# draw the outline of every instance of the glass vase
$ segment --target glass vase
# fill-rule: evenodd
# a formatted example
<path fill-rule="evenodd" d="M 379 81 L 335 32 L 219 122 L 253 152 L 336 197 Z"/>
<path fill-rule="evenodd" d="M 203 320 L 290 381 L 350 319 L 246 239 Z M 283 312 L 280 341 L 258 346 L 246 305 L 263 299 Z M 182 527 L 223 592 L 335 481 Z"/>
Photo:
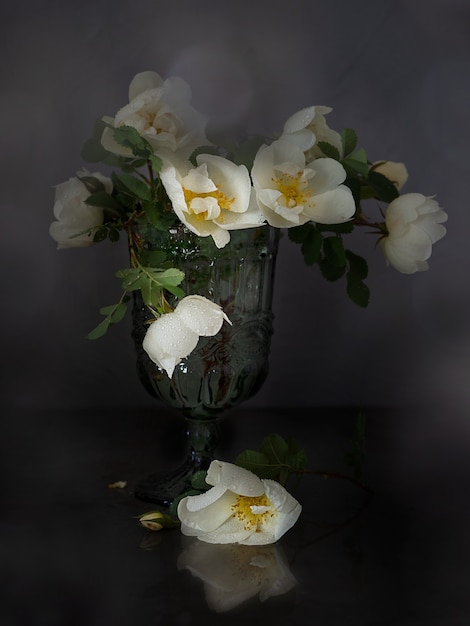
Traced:
<path fill-rule="evenodd" d="M 271 335 L 273 331 L 272 299 L 279 231 L 269 226 L 231 231 L 231 241 L 222 249 L 216 248 L 211 237 L 200 238 L 189 231 L 181 224 L 163 231 L 145 223 L 135 234 L 143 252 L 163 251 L 172 265 L 184 271 L 185 277 L 182 287 L 186 295 L 195 294 L 203 296 L 220 305 L 233 324 L 224 323 L 218 334 L 212 337 L 201 337 L 195 350 L 177 365 L 171 378 L 150 359 L 141 346 L 152 314 L 143 303 L 140 292 L 134 292 L 133 321 L 133 336 L 137 352 L 137 371 L 142 384 L 152 396 L 180 412 L 186 420 L 187 446 L 184 462 L 176 470 L 152 474 L 137 485 L 135 495 L 141 499 L 166 506 L 191 486 L 191 479 L 195 472 L 207 469 L 214 456 L 217 439 L 217 419 L 219 415 L 252 397 L 261 387 L 267 375 Z"/>

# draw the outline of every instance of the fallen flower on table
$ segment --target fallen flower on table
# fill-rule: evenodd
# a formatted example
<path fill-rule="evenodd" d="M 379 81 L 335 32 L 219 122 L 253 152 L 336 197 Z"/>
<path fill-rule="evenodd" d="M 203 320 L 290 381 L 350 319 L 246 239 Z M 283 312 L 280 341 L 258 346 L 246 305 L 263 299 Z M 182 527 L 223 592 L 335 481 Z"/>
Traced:
<path fill-rule="evenodd" d="M 181 531 L 184 535 L 195 536 L 203 542 L 217 544 L 266 545 L 276 542 L 295 524 L 301 512 L 302 508 L 298 501 L 279 483 L 270 479 L 261 479 L 248 470 L 230 463 L 214 460 L 209 467 L 205 481 L 212 486 L 206 493 L 182 498 L 178 505 L 177 511 L 181 524 Z"/>

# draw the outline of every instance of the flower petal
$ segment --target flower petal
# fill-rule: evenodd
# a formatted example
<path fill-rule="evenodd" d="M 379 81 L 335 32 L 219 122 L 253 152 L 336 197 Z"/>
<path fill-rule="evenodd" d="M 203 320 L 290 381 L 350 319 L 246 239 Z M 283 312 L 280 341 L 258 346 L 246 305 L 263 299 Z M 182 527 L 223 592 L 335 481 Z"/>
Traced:
<path fill-rule="evenodd" d="M 231 517 L 233 512 L 231 507 L 236 502 L 236 496 L 222 487 L 218 486 L 209 490 L 205 493 L 195 496 L 187 496 L 179 502 L 177 513 L 182 525 L 182 530 L 183 534 L 189 534 L 193 535 L 195 530 L 198 533 L 212 532 L 225 522 Z M 192 502 L 196 499 L 196 503 Z"/>
<path fill-rule="evenodd" d="M 180 301 L 175 310 L 175 314 L 177 314 L 191 330 L 201 336 L 214 336 L 219 332 L 224 320 L 230 321 L 220 306 L 204 297 L 197 295 L 191 295 L 184 298 Z"/>
<path fill-rule="evenodd" d="M 211 485 L 217 485 L 221 484 L 234 493 L 245 496 L 249 496 L 253 497 L 260 496 L 264 493 L 264 487 L 262 481 L 254 474 L 248 470 L 239 466 L 221 461 L 213 460 L 207 473 L 206 482 Z"/>

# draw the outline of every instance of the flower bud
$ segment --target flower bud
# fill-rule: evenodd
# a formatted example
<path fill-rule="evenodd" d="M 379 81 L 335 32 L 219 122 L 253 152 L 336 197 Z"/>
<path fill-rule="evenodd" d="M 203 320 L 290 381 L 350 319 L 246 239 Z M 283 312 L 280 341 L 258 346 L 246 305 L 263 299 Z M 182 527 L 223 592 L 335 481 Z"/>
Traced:
<path fill-rule="evenodd" d="M 169 515 L 165 514 L 160 511 L 151 511 L 141 515 L 140 515 L 138 519 L 143 527 L 149 530 L 155 531 L 159 531 L 166 528 L 170 528 L 175 525 L 174 520 Z"/>

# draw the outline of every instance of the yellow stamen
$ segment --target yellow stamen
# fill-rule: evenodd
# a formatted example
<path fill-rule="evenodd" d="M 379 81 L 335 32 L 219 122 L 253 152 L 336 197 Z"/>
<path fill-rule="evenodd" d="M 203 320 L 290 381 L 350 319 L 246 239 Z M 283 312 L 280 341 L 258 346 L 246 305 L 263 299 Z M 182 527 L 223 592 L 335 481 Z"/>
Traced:
<path fill-rule="evenodd" d="M 274 513 L 272 504 L 266 495 L 255 497 L 242 496 L 238 495 L 236 502 L 232 506 L 233 516 L 243 523 L 245 530 L 253 530 L 260 531 L 263 525 L 268 519 L 273 517 Z M 252 507 L 269 507 L 269 509 L 258 513 L 253 511 Z"/>
<path fill-rule="evenodd" d="M 303 173 L 300 171 L 295 175 L 283 173 L 279 178 L 273 178 L 274 183 L 283 196 L 285 201 L 285 206 L 289 208 L 293 208 L 299 205 L 304 205 L 310 196 L 311 192 L 308 184 L 305 180 L 301 180 Z"/>
<path fill-rule="evenodd" d="M 197 213 L 191 210 L 191 203 L 194 198 L 213 198 L 216 200 L 220 210 L 230 210 L 231 206 L 234 201 L 234 197 L 230 198 L 219 189 L 218 185 L 216 190 L 209 192 L 196 192 L 189 189 L 183 188 L 184 195 L 186 204 L 190 212 L 199 220 L 206 220 L 208 216 L 207 211 Z M 223 222 L 222 216 L 218 219 Z"/>

